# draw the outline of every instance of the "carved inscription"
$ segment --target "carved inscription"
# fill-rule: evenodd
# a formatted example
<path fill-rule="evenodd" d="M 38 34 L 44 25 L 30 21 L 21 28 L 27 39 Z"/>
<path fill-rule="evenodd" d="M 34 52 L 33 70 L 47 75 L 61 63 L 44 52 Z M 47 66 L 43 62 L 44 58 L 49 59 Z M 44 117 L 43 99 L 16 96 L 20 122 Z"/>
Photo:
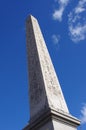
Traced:
<path fill-rule="evenodd" d="M 57 78 L 54 68 L 52 64 L 52 61 L 51 60 L 46 46 L 42 35 L 40 30 L 39 25 L 38 25 L 36 20 L 34 20 L 34 25 L 35 25 L 34 27 L 36 40 L 38 52 L 39 54 L 40 62 L 42 67 L 45 83 L 46 81 L 46 86 L 48 90 L 49 97 L 50 97 L 49 99 L 51 103 L 50 104 L 57 109 L 64 109 L 64 107 L 67 108 L 65 103 L 64 98 L 61 92 L 61 87 L 60 89 L 59 83 L 57 79 Z"/>

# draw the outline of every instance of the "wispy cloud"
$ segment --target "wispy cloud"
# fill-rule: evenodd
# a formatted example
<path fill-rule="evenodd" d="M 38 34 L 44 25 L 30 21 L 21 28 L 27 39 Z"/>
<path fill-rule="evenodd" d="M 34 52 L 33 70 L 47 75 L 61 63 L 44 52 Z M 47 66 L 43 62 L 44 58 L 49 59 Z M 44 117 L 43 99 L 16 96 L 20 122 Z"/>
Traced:
<path fill-rule="evenodd" d="M 85 124 L 86 122 L 86 104 L 84 104 L 81 110 L 81 114 L 82 114 L 80 118 L 82 124 Z"/>
<path fill-rule="evenodd" d="M 56 4 L 58 3 L 59 5 L 59 9 L 55 9 L 53 13 L 53 15 L 52 15 L 54 20 L 62 21 L 63 11 L 64 13 L 65 8 L 67 5 L 69 1 L 70 0 L 55 0 Z"/>
<path fill-rule="evenodd" d="M 69 27 L 71 35 L 72 42 L 73 41 L 76 43 L 80 41 L 85 39 L 86 37 L 86 25 L 76 25 L 75 27 L 71 26 Z"/>
<path fill-rule="evenodd" d="M 70 12 L 69 16 L 68 14 L 69 21 L 68 19 L 69 29 L 69 34 L 73 42 L 77 42 L 76 43 L 85 39 L 86 39 L 86 0 L 80 0 L 78 4 L 72 11 L 73 12 Z"/>
<path fill-rule="evenodd" d="M 60 39 L 60 36 L 58 35 L 53 34 L 52 36 L 52 40 L 55 45 L 57 45 Z"/>
<path fill-rule="evenodd" d="M 86 4 L 86 0 L 80 0 L 76 8 L 75 9 L 75 13 L 80 13 L 86 10 L 85 8 Z"/>

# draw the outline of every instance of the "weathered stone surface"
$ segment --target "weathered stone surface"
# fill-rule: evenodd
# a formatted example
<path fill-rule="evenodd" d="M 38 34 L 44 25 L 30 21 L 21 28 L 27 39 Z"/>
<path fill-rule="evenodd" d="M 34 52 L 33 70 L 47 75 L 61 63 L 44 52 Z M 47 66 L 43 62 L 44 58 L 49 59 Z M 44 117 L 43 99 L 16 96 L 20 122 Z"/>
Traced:
<path fill-rule="evenodd" d="M 30 16 L 29 19 L 27 19 L 26 27 L 27 31 L 27 49 L 28 53 L 29 69 L 29 73 L 30 91 L 30 107 L 31 107 L 30 111 L 31 113 L 31 117 L 35 115 L 35 114 L 39 112 L 39 109 L 45 108 L 45 106 L 58 110 L 68 113 L 69 113 L 65 100 L 63 96 L 61 88 L 59 84 L 58 79 L 57 77 L 50 57 L 44 40 L 37 21 L 33 16 Z"/>
<path fill-rule="evenodd" d="M 42 115 L 40 115 L 42 116 L 33 122 L 27 125 L 24 129 L 25 130 L 60 130 L 58 129 L 63 130 L 76 130 L 77 126 L 80 124 L 79 120 L 70 115 L 67 115 L 53 110 L 49 110 L 46 112 Z"/>
<path fill-rule="evenodd" d="M 48 51 L 43 37 L 38 23 L 36 19 L 32 16 L 30 16 L 27 20 L 26 24 L 26 28 L 27 46 L 28 63 L 29 73 L 29 84 L 30 106 L 30 124 L 23 130 L 58 130 L 58 129 L 62 130 L 66 129 L 67 130 L 75 130 L 76 128 L 80 123 L 76 118 L 70 116 L 69 111 L 66 104 L 61 88 L 57 77 L 55 71 L 50 57 Z"/>

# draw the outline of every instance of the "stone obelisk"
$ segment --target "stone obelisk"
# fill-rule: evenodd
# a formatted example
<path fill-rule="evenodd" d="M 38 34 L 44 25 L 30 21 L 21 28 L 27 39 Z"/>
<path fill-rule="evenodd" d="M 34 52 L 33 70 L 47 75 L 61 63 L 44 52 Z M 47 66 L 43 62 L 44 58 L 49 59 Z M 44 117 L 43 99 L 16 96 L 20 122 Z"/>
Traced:
<path fill-rule="evenodd" d="M 43 37 L 38 23 L 36 19 L 32 16 L 31 15 L 27 18 L 26 25 L 26 29 L 27 47 L 28 58 L 29 84 L 29 89 L 30 107 L 30 119 L 29 124 L 23 129 L 26 130 L 76 130 L 78 125 L 80 124 L 80 121 L 74 117 L 69 114 L 69 111 L 62 92 L 61 87 L 60 85 L 50 57 Z"/>

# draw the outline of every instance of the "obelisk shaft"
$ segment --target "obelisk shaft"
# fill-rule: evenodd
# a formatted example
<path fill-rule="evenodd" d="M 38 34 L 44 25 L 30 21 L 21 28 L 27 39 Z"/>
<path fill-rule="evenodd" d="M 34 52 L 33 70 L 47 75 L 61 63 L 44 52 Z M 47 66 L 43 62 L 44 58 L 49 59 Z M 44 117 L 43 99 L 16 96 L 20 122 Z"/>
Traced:
<path fill-rule="evenodd" d="M 65 113 L 69 113 L 64 97 L 59 83 L 50 57 L 48 51 L 43 37 L 38 23 L 36 19 L 32 16 L 31 15 L 27 21 L 27 27 L 26 25 L 27 33 L 27 47 L 28 53 L 29 69 L 29 73 L 30 91 L 30 107 L 31 117 L 35 116 L 36 114 L 37 113 L 41 111 L 41 109 L 45 109 L 45 106 L 48 107 L 52 108 L 56 110 L 63 111 Z"/>

